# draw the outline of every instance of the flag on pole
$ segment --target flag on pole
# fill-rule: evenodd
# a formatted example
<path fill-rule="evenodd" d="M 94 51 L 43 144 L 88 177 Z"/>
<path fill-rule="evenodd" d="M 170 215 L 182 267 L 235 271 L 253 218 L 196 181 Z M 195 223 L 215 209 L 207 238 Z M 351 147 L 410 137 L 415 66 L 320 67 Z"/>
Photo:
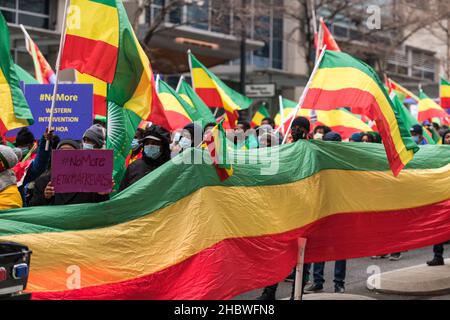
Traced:
<path fill-rule="evenodd" d="M 440 94 L 441 104 L 442 108 L 449 109 L 448 111 L 450 112 L 450 83 L 444 79 L 442 77 L 440 87 Z"/>
<path fill-rule="evenodd" d="M 449 116 L 442 107 L 433 100 L 427 96 L 423 90 L 421 90 L 419 95 L 418 114 L 418 118 L 419 122 L 421 122 L 435 118 L 440 118 L 445 120 Z"/>
<path fill-rule="evenodd" d="M 224 181 L 233 175 L 234 171 L 232 164 L 227 162 L 229 162 L 229 159 L 227 156 L 228 151 L 227 140 L 226 134 L 222 125 L 222 121 L 210 131 L 205 139 L 206 144 L 212 160 L 215 167 L 220 180 L 223 182 Z"/>
<path fill-rule="evenodd" d="M 341 50 L 330 31 L 323 20 L 323 18 L 320 18 L 320 25 L 323 31 L 322 38 L 322 42 L 320 46 L 321 49 L 324 45 L 326 45 L 327 50 L 340 52 Z"/>
<path fill-rule="evenodd" d="M 316 119 L 316 126 L 322 125 L 330 127 L 334 131 L 340 134 L 344 140 L 350 138 L 353 133 L 362 132 L 368 132 L 372 130 L 370 126 L 369 126 L 356 116 L 344 108 L 328 110 L 319 110 L 315 111 Z M 284 108 L 284 118 L 287 119 L 291 116 L 298 104 L 299 103 L 283 98 L 282 101 Z M 305 108 L 301 108 L 295 117 L 302 116 L 311 120 L 313 110 Z M 279 114 L 274 118 L 277 126 L 281 125 L 281 115 Z"/>
<path fill-rule="evenodd" d="M 84 84 L 92 84 L 93 86 L 94 95 L 93 100 L 94 98 L 94 104 L 93 113 L 94 117 L 107 117 L 107 103 L 106 99 L 107 93 L 107 83 L 94 77 L 87 74 L 84 74 L 77 71 L 76 74 L 77 83 Z"/>
<path fill-rule="evenodd" d="M 162 80 L 157 81 L 158 93 L 159 98 L 163 106 L 165 114 L 169 122 L 172 131 L 178 129 L 183 128 L 187 125 L 195 121 L 201 121 L 201 116 L 195 108 L 190 105 L 182 98 L 175 92 L 175 90 Z"/>
<path fill-rule="evenodd" d="M 16 67 L 11 56 L 10 45 L 10 39 L 8 27 L 3 15 L 0 12 L 0 133 L 4 134 L 7 131 L 23 127 L 28 126 L 34 123 L 34 120 L 28 104 L 20 87 L 19 78 L 16 71 Z"/>
<path fill-rule="evenodd" d="M 23 81 L 26 84 L 39 84 L 39 83 L 34 77 L 21 67 L 19 65 L 15 64 L 14 67 L 19 79 L 19 81 Z"/>
<path fill-rule="evenodd" d="M 196 92 L 209 107 L 213 107 L 224 108 L 229 123 L 232 128 L 234 128 L 239 117 L 238 111 L 247 109 L 252 104 L 252 100 L 237 92 L 226 85 L 220 79 L 197 60 L 193 54 L 189 52 L 189 58 L 191 69 L 191 73 L 193 86 Z"/>
<path fill-rule="evenodd" d="M 118 67 L 119 51 L 119 40 L 127 30 L 119 29 L 119 11 L 118 4 L 122 2 L 118 0 L 71 0 L 68 11 L 66 32 L 63 51 L 62 52 L 60 69 L 75 69 L 82 73 L 88 74 L 93 76 L 108 83 L 112 83 L 117 76 L 116 67 Z M 126 42 L 120 42 L 120 47 L 125 48 L 129 46 L 133 47 L 135 44 L 131 37 L 126 38 L 132 41 Z"/>
<path fill-rule="evenodd" d="M 178 92 L 179 96 L 185 100 L 190 106 L 196 109 L 201 116 L 204 124 L 211 123 L 216 123 L 216 120 L 211 110 L 197 94 L 187 82 L 183 80 L 180 84 Z"/>
<path fill-rule="evenodd" d="M 82 73 L 88 74 L 110 84 L 107 91 L 108 130 L 107 141 L 107 148 L 114 150 L 114 178 L 117 188 L 125 172 L 125 162 L 131 147 L 131 142 L 139 125 L 143 119 L 168 127 L 159 104 L 154 101 L 155 94 L 153 74 L 148 57 L 140 45 L 129 21 L 125 8 L 120 0 L 72 0 L 68 13 L 67 28 L 61 63 L 62 68 L 73 68 Z"/>
<path fill-rule="evenodd" d="M 388 88 L 390 94 L 393 90 L 401 101 L 402 105 L 406 99 L 412 99 L 418 102 L 419 101 L 419 97 L 409 90 L 399 84 L 393 80 L 389 78 L 386 78 L 386 85 Z"/>
<path fill-rule="evenodd" d="M 251 126 L 254 127 L 260 126 L 263 119 L 269 117 L 270 115 L 267 109 L 264 105 L 261 105 L 253 117 L 251 122 Z"/>
<path fill-rule="evenodd" d="M 312 81 L 312 85 L 307 93 L 303 107 L 311 109 L 326 110 L 336 109 L 344 107 L 351 107 L 353 113 L 367 115 L 370 119 L 375 121 L 383 142 L 392 172 L 397 176 L 405 165 L 412 160 L 419 148 L 413 141 L 409 131 L 404 122 L 398 115 L 398 107 L 392 103 L 383 84 L 374 70 L 366 64 L 345 53 L 327 50 Z"/>
<path fill-rule="evenodd" d="M 56 80 L 56 75 L 36 44 L 31 38 L 26 30 L 22 24 L 21 26 L 22 30 L 24 34 L 25 38 L 26 49 L 31 56 L 32 57 L 35 70 L 35 76 L 38 82 L 42 84 L 54 84 Z"/>

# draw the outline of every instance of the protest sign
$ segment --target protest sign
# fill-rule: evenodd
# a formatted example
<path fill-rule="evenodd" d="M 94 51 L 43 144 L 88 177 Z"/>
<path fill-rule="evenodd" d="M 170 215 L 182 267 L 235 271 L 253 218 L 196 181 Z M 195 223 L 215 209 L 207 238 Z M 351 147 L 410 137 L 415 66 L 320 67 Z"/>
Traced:
<path fill-rule="evenodd" d="M 93 84 L 60 84 L 58 90 L 53 117 L 53 122 L 54 134 L 58 136 L 62 139 L 70 139 L 81 140 L 84 133 L 93 123 Z M 29 105 L 35 121 L 33 125 L 29 126 L 30 131 L 34 134 L 36 138 L 40 137 L 48 126 L 53 92 L 53 85 L 46 85 L 36 84 L 26 85 L 25 83 L 24 90 L 25 96 Z M 6 137 L 11 137 L 16 136 L 20 128 L 7 133 Z"/>
<path fill-rule="evenodd" d="M 111 192 L 113 185 L 112 177 L 113 167 L 113 150 L 54 150 L 52 156 L 52 183 L 56 193 L 89 192 L 107 193 Z"/>

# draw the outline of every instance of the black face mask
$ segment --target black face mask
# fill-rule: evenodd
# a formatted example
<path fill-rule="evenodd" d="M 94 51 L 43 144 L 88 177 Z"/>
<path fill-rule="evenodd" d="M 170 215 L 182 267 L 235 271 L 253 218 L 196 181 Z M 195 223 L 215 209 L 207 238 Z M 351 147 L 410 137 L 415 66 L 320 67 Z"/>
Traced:
<path fill-rule="evenodd" d="M 302 129 L 298 128 L 293 128 L 292 131 L 292 137 L 294 141 L 296 141 L 301 140 L 306 138 L 306 134 Z"/>

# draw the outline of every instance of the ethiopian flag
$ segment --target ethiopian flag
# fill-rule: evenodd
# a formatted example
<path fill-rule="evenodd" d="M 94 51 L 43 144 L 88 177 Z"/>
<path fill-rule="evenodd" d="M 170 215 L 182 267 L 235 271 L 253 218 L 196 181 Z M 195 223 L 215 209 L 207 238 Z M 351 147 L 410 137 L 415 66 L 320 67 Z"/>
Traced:
<path fill-rule="evenodd" d="M 376 144 L 348 143 L 333 144 L 320 141 L 299 141 L 292 144 L 276 147 L 280 169 L 276 174 L 267 175 L 267 160 L 246 164 L 234 163 L 234 175 L 221 182 L 213 166 L 207 163 L 192 164 L 188 161 L 171 161 L 152 172 L 107 202 L 63 206 L 36 207 L 4 211 L 0 215 L 0 242 L 11 241 L 27 245 L 33 252 L 27 289 L 34 299 L 112 299 L 213 300 L 230 299 L 240 294 L 283 281 L 296 265 L 298 252 L 297 240 L 300 236 L 308 239 L 305 262 L 332 261 L 371 256 L 386 252 L 401 252 L 444 242 L 450 239 L 450 148 L 446 146 L 424 146 L 396 179 L 390 172 L 383 146 Z M 208 150 L 190 149 L 177 157 L 188 159 L 198 156 L 208 158 Z M 238 158 L 256 154 L 258 150 L 236 151 Z M 81 282 L 74 281 L 72 275 L 80 275 Z"/>
<path fill-rule="evenodd" d="M 71 0 L 67 15 L 67 23 L 65 39 L 61 59 L 61 70 L 66 69 L 75 69 L 82 73 L 86 73 L 95 77 L 108 83 L 112 83 L 116 76 L 116 68 L 119 58 L 119 44 L 124 25 L 119 20 L 119 4 L 122 5 L 120 0 Z M 121 42 L 122 47 L 129 45 L 130 43 Z M 119 24 L 123 28 L 119 29 Z"/>
<path fill-rule="evenodd" d="M 312 79 L 312 83 L 305 99 L 303 107 L 311 109 L 327 110 L 350 107 L 353 113 L 365 115 L 375 122 L 383 141 L 392 172 L 397 176 L 404 166 L 410 161 L 419 148 L 412 139 L 409 130 L 405 125 L 404 121 L 399 115 L 397 108 L 391 101 L 383 84 L 374 70 L 366 64 L 345 53 L 329 51 L 327 50 L 317 72 Z"/>
<path fill-rule="evenodd" d="M 262 120 L 270 116 L 270 115 L 267 109 L 263 104 L 262 106 L 260 106 L 258 110 L 254 115 L 252 119 L 251 124 L 252 127 L 256 127 L 261 125 Z"/>
<path fill-rule="evenodd" d="M 228 147 L 228 140 L 224 129 L 222 125 L 223 120 L 211 130 L 205 139 L 205 142 L 211 158 L 216 169 L 219 178 L 222 182 L 226 180 L 233 175 L 234 171 L 233 166 L 230 162 L 228 155 L 229 148 Z"/>
<path fill-rule="evenodd" d="M 247 109 L 252 104 L 252 100 L 237 92 L 229 87 L 224 83 L 220 79 L 197 60 L 193 54 L 189 53 L 189 58 L 191 69 L 192 83 L 196 92 L 209 107 L 213 107 L 224 108 L 231 128 L 234 128 L 239 117 L 238 111 Z"/>
<path fill-rule="evenodd" d="M 410 99 L 410 98 L 416 101 L 419 101 L 419 97 L 410 91 L 393 80 L 389 78 L 386 78 L 386 86 L 388 87 L 389 93 L 394 92 L 402 104 L 403 104 L 406 99 Z"/>
<path fill-rule="evenodd" d="M 449 116 L 442 107 L 433 100 L 427 96 L 423 90 L 421 90 L 419 95 L 418 112 L 418 120 L 421 122 L 435 118 L 445 119 Z"/>
<path fill-rule="evenodd" d="M 0 133 L 4 134 L 7 131 L 22 127 L 28 126 L 34 123 L 34 119 L 27 102 L 20 87 L 20 80 L 16 70 L 16 66 L 13 61 L 11 55 L 9 30 L 6 22 L 2 14 L 0 12 Z"/>
<path fill-rule="evenodd" d="M 205 103 L 197 94 L 187 82 L 183 80 L 180 84 L 178 91 L 179 96 L 186 101 L 189 105 L 197 110 L 200 115 L 204 125 L 211 123 L 216 123 L 216 120 L 209 107 Z"/>
<path fill-rule="evenodd" d="M 449 109 L 450 109 L 450 83 L 444 79 L 441 79 L 440 90 L 440 94 L 441 104 L 442 108 Z"/>
<path fill-rule="evenodd" d="M 197 121 L 201 121 L 201 116 L 199 112 L 176 93 L 176 91 L 165 82 L 161 80 L 157 80 L 158 96 L 162 104 L 166 117 L 168 120 L 172 131 L 178 129 L 183 128 L 187 125 L 193 122 Z"/>

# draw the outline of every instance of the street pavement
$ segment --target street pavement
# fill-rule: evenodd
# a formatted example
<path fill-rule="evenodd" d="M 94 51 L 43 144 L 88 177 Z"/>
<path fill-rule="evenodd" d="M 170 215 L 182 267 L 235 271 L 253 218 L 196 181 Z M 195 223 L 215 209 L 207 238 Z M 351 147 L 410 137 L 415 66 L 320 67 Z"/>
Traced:
<path fill-rule="evenodd" d="M 429 247 L 416 250 L 403 253 L 402 259 L 398 261 L 390 261 L 387 259 L 376 259 L 366 258 L 347 260 L 346 289 L 346 293 L 349 294 L 365 296 L 380 300 L 450 300 L 450 294 L 438 296 L 416 296 L 390 295 L 373 292 L 367 289 L 366 284 L 367 278 L 373 274 L 374 270 L 378 270 L 381 272 L 385 272 L 423 264 L 433 257 L 432 247 Z M 325 264 L 325 277 L 326 281 L 324 285 L 324 292 L 329 293 L 334 293 L 333 275 L 334 271 L 334 263 L 330 262 Z M 277 292 L 277 299 L 285 299 L 289 297 L 291 291 L 292 283 L 288 282 L 282 282 Z M 235 297 L 235 300 L 255 300 L 261 293 L 263 289 L 251 291 Z M 444 254 L 444 258 L 448 258 L 450 254 L 450 245 L 446 245 Z M 429 270 L 432 271 L 432 266 Z"/>

